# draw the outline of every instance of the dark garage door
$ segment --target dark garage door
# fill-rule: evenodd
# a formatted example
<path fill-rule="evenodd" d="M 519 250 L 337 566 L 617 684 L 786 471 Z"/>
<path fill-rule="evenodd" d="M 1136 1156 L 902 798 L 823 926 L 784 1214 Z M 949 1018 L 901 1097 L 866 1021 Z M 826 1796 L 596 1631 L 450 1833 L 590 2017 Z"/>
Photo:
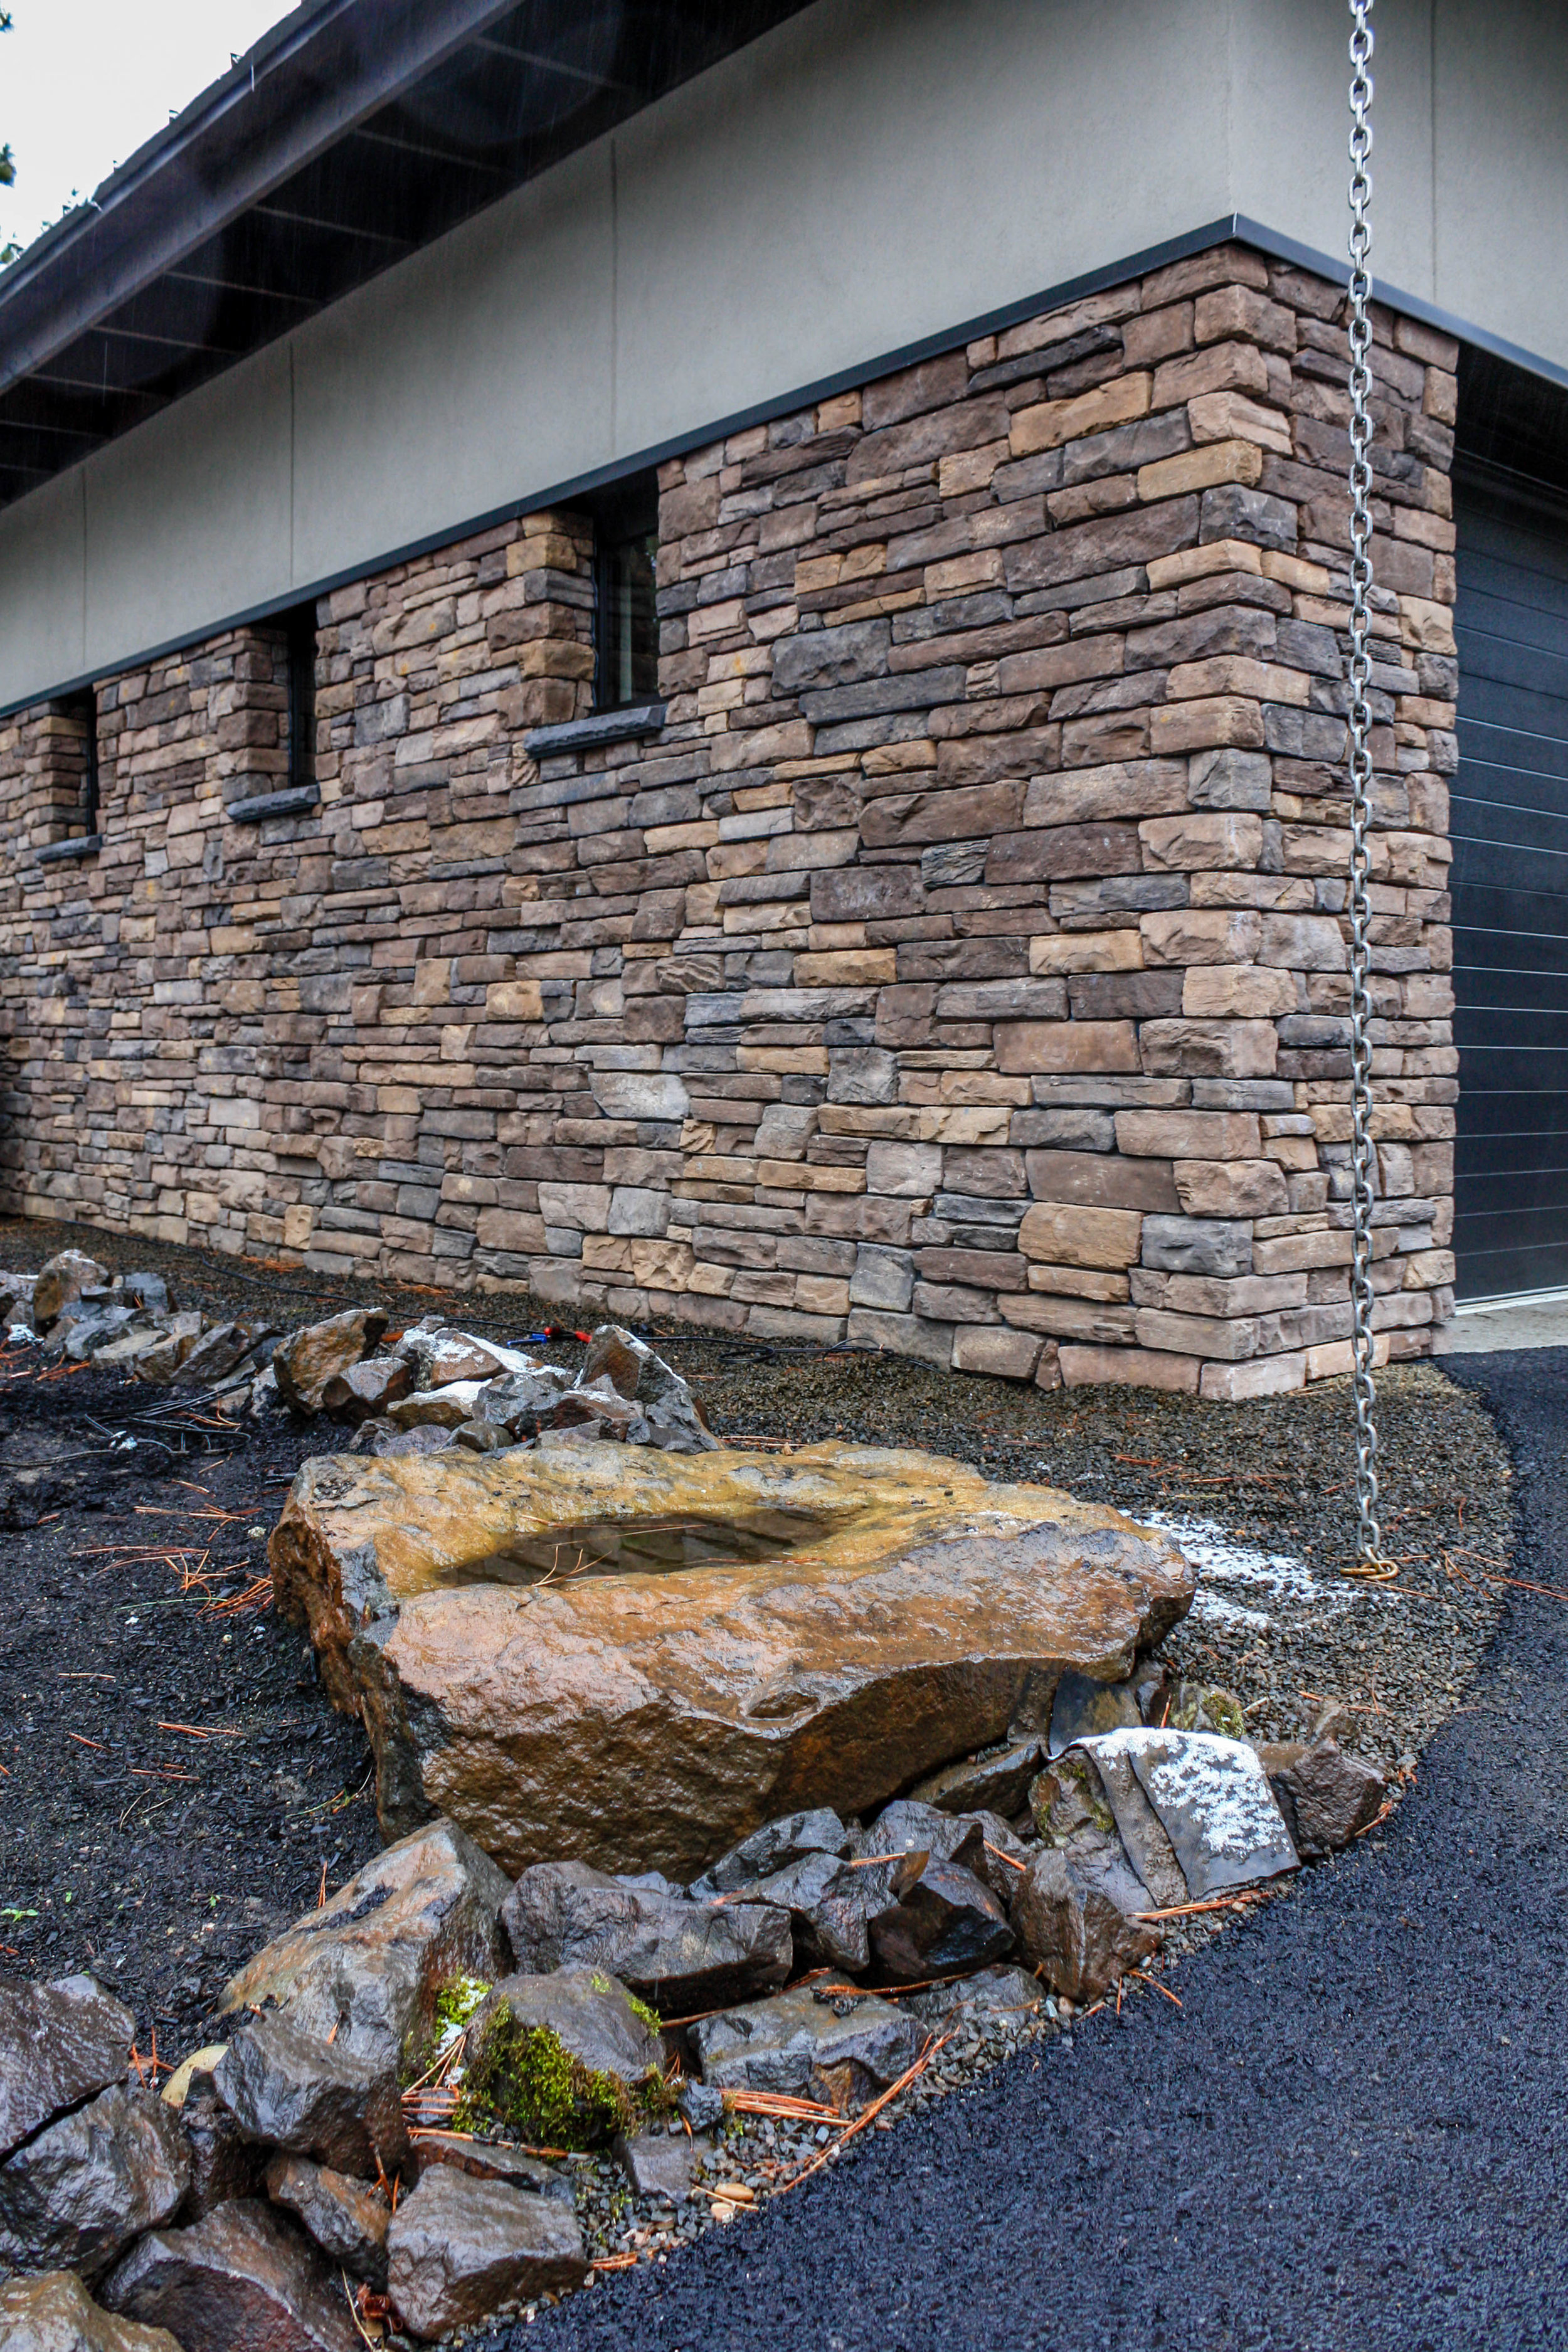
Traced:
<path fill-rule="evenodd" d="M 1460 765 L 1452 808 L 1456 1033 L 1460 1066 L 1456 1181 L 1457 1289 L 1461 1299 L 1568 1286 L 1568 513 L 1545 494 L 1528 500 L 1498 491 L 1457 486 Z"/>

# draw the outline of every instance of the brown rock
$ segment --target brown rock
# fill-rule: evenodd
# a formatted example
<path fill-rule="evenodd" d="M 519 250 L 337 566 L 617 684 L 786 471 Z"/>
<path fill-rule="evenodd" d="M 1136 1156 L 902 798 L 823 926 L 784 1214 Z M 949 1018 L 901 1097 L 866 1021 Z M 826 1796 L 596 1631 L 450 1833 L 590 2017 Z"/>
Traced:
<path fill-rule="evenodd" d="M 267 2166 L 266 2187 L 272 2200 L 292 2212 L 324 2255 L 380 2291 L 385 2291 L 387 2265 L 386 2237 L 392 2210 L 379 2189 L 299 2157 L 279 2155 Z"/>
<path fill-rule="evenodd" d="M 221 2006 L 231 2012 L 270 2004 L 300 2032 L 380 2065 L 396 2066 L 429 2024 L 437 1990 L 449 1979 L 465 1974 L 491 1982 L 505 1964 L 499 1913 L 510 1888 L 504 1875 L 455 1823 L 438 1819 L 374 1857 L 322 1906 L 309 1912 L 252 1959 L 226 1987 Z"/>
<path fill-rule="evenodd" d="M 1308 1745 L 1291 1744 L 1261 1748 L 1258 1753 L 1299 1854 L 1305 1860 L 1317 1860 L 1345 1846 L 1376 1818 L 1388 1792 L 1383 1774 L 1365 1759 L 1343 1753 L 1331 1737 Z"/>
<path fill-rule="evenodd" d="M 393 1402 L 407 1394 L 414 1381 L 414 1366 L 402 1357 L 376 1356 L 352 1366 L 345 1371 L 332 1374 L 321 1386 L 322 1409 L 333 1419 L 354 1425 L 384 1411 Z"/>
<path fill-rule="evenodd" d="M 183 2352 L 175 2338 L 164 2329 L 144 2326 L 108 2313 L 92 2300 L 78 2276 L 58 2270 L 40 2277 L 0 2283 L 0 2341 L 8 2352 Z"/>
<path fill-rule="evenodd" d="M 76 2106 L 125 2076 L 135 2030 L 133 2015 L 88 1977 L 79 1976 L 40 1985 L 0 1979 L 0 2158 L 5 2157 L 54 2116 Z"/>
<path fill-rule="evenodd" d="M 1095 1998 L 1157 1948 L 1158 1934 L 1124 1907 L 1104 1887 L 1091 1883 L 1066 1853 L 1053 1849 L 1039 1854 L 1025 1874 L 1014 1901 L 1012 1921 L 1026 1961 L 1041 1968 L 1053 1990 L 1075 2000 Z"/>
<path fill-rule="evenodd" d="M 386 1328 L 388 1317 L 378 1310 L 353 1309 L 297 1330 L 279 1343 L 271 1359 L 280 1397 L 295 1411 L 311 1415 L 321 1409 L 326 1381 L 361 1361 L 376 1346 Z"/>
<path fill-rule="evenodd" d="M 218 1324 L 205 1333 L 181 1360 L 174 1377 L 178 1384 L 194 1386 L 219 1381 L 237 1368 L 274 1327 L 245 1321 Z"/>
<path fill-rule="evenodd" d="M 380 1819 L 390 1835 L 439 1806 L 514 1873 L 565 1851 L 611 1871 L 658 1868 L 682 1881 L 762 1822 L 799 1806 L 868 1811 L 951 1759 L 996 1739 L 1068 1669 L 1118 1680 L 1190 1605 L 1193 1573 L 1170 1540 L 1045 1487 L 994 1486 L 963 1465 L 921 1454 L 826 1444 L 781 1457 L 727 1452 L 691 1456 L 588 1443 L 484 1456 L 449 1452 L 422 1460 L 315 1460 L 300 1471 L 269 1550 L 280 1607 L 309 1623 L 334 1700 L 363 1710 L 377 1753 Z M 670 1573 L 601 1573 L 546 1586 L 508 1562 L 545 1538 L 601 1558 L 616 1528 L 674 1520 L 747 1538 L 759 1556 Z"/>
<path fill-rule="evenodd" d="M 105 2283 L 102 2297 L 112 2311 L 171 2330 L 184 2352 L 360 2352 L 361 2338 L 351 2318 L 342 2284 L 315 2250 L 263 2203 L 240 2200 L 222 2205 L 188 2230 L 153 2232 L 141 2241 Z"/>
<path fill-rule="evenodd" d="M 79 1251 L 69 1248 L 50 1258 L 39 1271 L 32 1294 L 32 1318 L 35 1329 L 44 1330 L 57 1319 L 64 1307 L 89 1292 L 108 1287 L 111 1279 L 110 1270 Z"/>
<path fill-rule="evenodd" d="M 1039 1737 L 1033 1735 L 1006 1741 L 946 1768 L 918 1784 L 910 1796 L 944 1812 L 960 1814 L 988 1809 L 1005 1817 L 1016 1813 L 1025 1802 L 1030 1783 L 1042 1760 Z"/>
<path fill-rule="evenodd" d="M 437 2166 L 400 2204 L 388 2232 L 389 2293 L 398 2321 L 409 2332 L 428 2341 L 479 2321 L 502 2303 L 531 2298 L 580 2284 L 589 2268 L 575 2215 L 554 2198 L 531 2195 L 498 2181 L 481 2180 L 447 2166 Z"/>

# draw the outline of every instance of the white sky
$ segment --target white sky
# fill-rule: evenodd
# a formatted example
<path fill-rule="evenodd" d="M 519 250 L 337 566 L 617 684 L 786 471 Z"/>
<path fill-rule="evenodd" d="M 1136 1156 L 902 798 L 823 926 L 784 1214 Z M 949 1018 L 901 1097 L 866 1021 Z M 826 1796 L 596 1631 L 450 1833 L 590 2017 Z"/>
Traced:
<path fill-rule="evenodd" d="M 0 247 L 11 238 L 25 245 L 62 212 L 75 189 L 82 197 L 228 67 L 232 52 L 242 52 L 290 10 L 296 0 L 4 0 L 14 18 L 13 30 L 0 37 L 0 144 L 9 141 L 16 165 L 16 184 L 0 190 Z"/>

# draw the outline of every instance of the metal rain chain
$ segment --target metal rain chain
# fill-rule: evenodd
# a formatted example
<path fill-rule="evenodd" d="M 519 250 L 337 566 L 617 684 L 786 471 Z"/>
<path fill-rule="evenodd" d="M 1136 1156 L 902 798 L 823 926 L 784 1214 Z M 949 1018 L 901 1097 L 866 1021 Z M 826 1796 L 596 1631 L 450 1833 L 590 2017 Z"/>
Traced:
<path fill-rule="evenodd" d="M 1370 1127 L 1372 1107 L 1368 830 L 1372 779 L 1369 635 L 1372 565 L 1370 367 L 1370 224 L 1373 78 L 1372 0 L 1350 0 L 1351 16 L 1350 257 L 1351 532 L 1350 709 L 1351 850 L 1350 895 L 1353 1256 L 1351 1277 L 1356 1452 L 1357 1557 L 1343 1572 L 1373 1580 L 1389 1580 L 1399 1572 L 1383 1559 L 1379 1519 L 1371 1260 L 1373 1158 Z"/>

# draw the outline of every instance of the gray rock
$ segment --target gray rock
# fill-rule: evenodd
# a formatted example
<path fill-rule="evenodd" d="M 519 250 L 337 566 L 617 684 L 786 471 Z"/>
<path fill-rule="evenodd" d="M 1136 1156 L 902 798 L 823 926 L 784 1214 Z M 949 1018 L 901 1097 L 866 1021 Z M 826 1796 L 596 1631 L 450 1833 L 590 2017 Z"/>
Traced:
<path fill-rule="evenodd" d="M 989 1966 L 964 1979 L 956 1979 L 912 1996 L 903 2006 L 911 2016 L 932 2027 L 957 2018 L 984 2019 L 1006 2016 L 1019 2022 L 1043 2010 L 1047 1990 L 1037 1977 L 1016 1965 Z"/>
<path fill-rule="evenodd" d="M 944 1812 L 964 1814 L 987 1810 L 998 1815 L 1013 1815 L 1024 1805 L 1030 1782 L 1040 1765 L 1042 1754 L 1040 1739 L 1033 1735 L 1005 1742 L 948 1766 L 916 1785 L 910 1798 Z"/>
<path fill-rule="evenodd" d="M 0 1979 L 0 2158 L 6 2155 L 47 2122 L 125 2077 L 135 2029 L 132 2013 L 86 1976 L 76 1976 L 40 1985 Z"/>
<path fill-rule="evenodd" d="M 788 1915 L 795 1969 L 831 1967 L 854 1974 L 865 1971 L 870 1961 L 868 1905 L 879 1908 L 886 1898 L 886 1874 L 858 1869 L 829 1853 L 812 1853 L 742 1891 L 744 1902 L 770 1905 Z"/>
<path fill-rule="evenodd" d="M 637 2196 L 661 2198 L 679 2205 L 689 2196 L 696 2163 L 696 2150 L 687 2134 L 655 2133 L 616 2136 L 613 2151 L 634 2191 Z"/>
<path fill-rule="evenodd" d="M 149 1317 L 159 1318 L 171 1312 L 171 1300 L 164 1276 L 152 1271 L 136 1271 L 125 1274 L 121 1280 L 122 1293 L 131 1304 L 140 1307 Z"/>
<path fill-rule="evenodd" d="M 648 1427 L 646 1441 L 670 1452 L 692 1453 L 717 1449 L 717 1442 L 704 1425 L 689 1385 L 662 1358 L 620 1326 L 604 1326 L 595 1332 L 574 1388 L 585 1391 L 607 1375 L 617 1393 L 628 1402 L 635 1402 Z"/>
<path fill-rule="evenodd" d="M 881 1974 L 895 1982 L 914 1983 L 939 1975 L 963 1973 L 1006 1959 L 1015 1948 L 1016 1937 L 1001 1903 L 972 1872 L 932 1857 L 896 1902 L 868 1922 L 872 1954 Z"/>
<path fill-rule="evenodd" d="M 416 2189 L 401 2202 L 388 2231 L 389 2294 L 399 2323 L 413 2334 L 428 2341 L 479 2321 L 503 2303 L 528 2299 L 580 2284 L 589 2269 L 575 2216 L 554 2199 L 530 2195 L 499 2181 L 479 2179 L 441 2165 L 423 2177 Z"/>
<path fill-rule="evenodd" d="M 1222 1687 L 1205 1685 L 1195 1681 L 1181 1679 L 1168 1688 L 1164 1711 L 1158 1728 L 1213 1733 L 1236 1742 L 1246 1738 L 1246 1721 L 1241 1701 L 1236 1694 Z"/>
<path fill-rule="evenodd" d="M 293 2213 L 325 2256 L 379 2291 L 385 2291 L 387 2271 L 386 2237 L 392 2211 L 381 2190 L 326 2167 L 316 2166 L 301 2157 L 276 2156 L 267 2167 L 266 2188 L 272 2200 Z"/>
<path fill-rule="evenodd" d="M 1156 1949 L 1159 1939 L 1153 1928 L 1122 1908 L 1102 1885 L 1093 1885 L 1067 1853 L 1048 1848 L 1033 1861 L 1015 1899 L 1012 1918 L 1026 1962 L 1040 1969 L 1052 1990 L 1076 2001 L 1097 1998 Z"/>
<path fill-rule="evenodd" d="M 204 1386 L 223 1379 L 247 1360 L 262 1338 L 270 1336 L 274 1327 L 246 1321 L 220 1324 L 204 1334 L 181 1361 L 172 1377 L 174 1385 Z"/>
<path fill-rule="evenodd" d="M 1252 1272 L 1252 1231 L 1251 1223 L 1152 1214 L 1144 1217 L 1142 1231 L 1142 1264 L 1147 1267 L 1189 1275 L 1224 1278 L 1244 1276 Z"/>
<path fill-rule="evenodd" d="M 725 2110 L 723 2094 L 721 2089 L 687 2077 L 681 2084 L 678 2096 L 679 2110 L 694 2133 L 711 2131 L 722 2121 Z"/>
<path fill-rule="evenodd" d="M 819 2000 L 810 1987 L 798 1987 L 763 2003 L 726 2011 L 690 2029 L 704 2084 L 719 2089 L 749 2089 L 803 2096 L 847 2107 L 858 2106 L 895 2080 L 915 2062 L 923 2038 L 915 2024 L 893 2005 L 870 1995 Z"/>
<path fill-rule="evenodd" d="M 854 1850 L 850 1832 L 836 1812 L 826 1807 L 787 1814 L 757 1829 L 714 1863 L 688 1890 L 694 1900 L 734 1893 L 776 1873 L 811 1853 L 846 1856 Z"/>
<path fill-rule="evenodd" d="M 79 2277 L 62 2271 L 41 2276 L 0 2283 L 0 2343 L 7 2352 L 182 2352 L 174 2337 L 163 2329 L 145 2326 L 107 2313 L 92 2300 Z"/>
<path fill-rule="evenodd" d="M 534 1436 L 542 1416 L 547 1415 L 571 1384 L 565 1372 L 554 1367 L 542 1366 L 534 1371 L 504 1373 L 482 1385 L 470 1408 L 474 1420 L 493 1423 L 505 1430 L 514 1440 Z"/>
<path fill-rule="evenodd" d="M 1317 1860 L 1345 1846 L 1375 1819 L 1388 1794 L 1383 1773 L 1365 1759 L 1343 1753 L 1331 1737 L 1310 1745 L 1265 1747 L 1258 1753 L 1299 1855 L 1305 1860 Z"/>
<path fill-rule="evenodd" d="M 549 1973 L 521 1973 L 504 1977 L 476 2010 L 468 2030 L 470 2063 L 479 2058 L 504 2005 L 515 2023 L 529 2028 L 545 2027 L 556 2033 L 563 2047 L 591 2071 L 611 2074 L 632 2084 L 662 2062 L 662 2042 L 632 2007 L 626 1987 L 603 1969 L 572 1966 Z"/>
<path fill-rule="evenodd" d="M 1103 1741 L 1085 1759 L 1089 1771 L 1094 1772 L 1115 1819 L 1118 1832 L 1132 1868 L 1151 1899 L 1142 1907 L 1160 1908 L 1184 1905 L 1191 1895 L 1172 1843 L 1135 1773 L 1130 1755 L 1114 1741 Z"/>
<path fill-rule="evenodd" d="M 114 2085 L 81 2108 L 55 2121 L 0 2165 L 0 2262 L 23 2272 L 68 2267 L 90 2281 L 106 2271 L 138 2236 L 174 2216 L 189 2178 L 189 2159 L 177 2119 L 153 2093 Z"/>
<path fill-rule="evenodd" d="M 221 2204 L 261 2193 L 264 2153 L 247 2138 L 231 2113 L 217 2096 L 210 2070 L 202 2070 L 192 2076 L 177 2112 L 190 2157 L 190 2182 L 180 2217 L 185 2222 L 196 2220 Z"/>
<path fill-rule="evenodd" d="M 395 1458 L 401 1455 L 429 1454 L 442 1450 L 455 1442 L 455 1431 L 434 1423 L 425 1423 L 405 1431 L 390 1422 L 377 1417 L 362 1423 L 347 1450 L 351 1453 L 370 1454 L 379 1458 Z"/>
<path fill-rule="evenodd" d="M 303 2033 L 281 2017 L 263 2014 L 236 2034 L 214 2071 L 214 2090 L 247 2137 L 268 2147 L 312 2158 L 336 2170 L 373 2179 L 380 2166 L 389 2176 L 411 2160 L 395 2069 Z"/>
<path fill-rule="evenodd" d="M 1255 1749 L 1245 1742 L 1200 1732 L 1142 1729 L 1120 1731 L 1085 1744 L 1099 1767 L 1105 1750 L 1125 1753 L 1173 1847 L 1192 1900 L 1258 1883 L 1297 1867 L 1299 1860 L 1283 1816 Z"/>
<path fill-rule="evenodd" d="M 432 2164 L 447 2164 L 477 2179 L 497 2180 L 534 2194 L 554 2197 L 574 2210 L 575 2203 L 571 2179 L 550 2163 L 508 2143 L 485 2141 L 461 2134 L 422 2130 L 416 2141 L 422 2175 Z"/>
<path fill-rule="evenodd" d="M 383 1412 L 386 1405 L 408 1393 L 414 1383 L 415 1365 L 403 1355 L 377 1355 L 332 1374 L 321 1386 L 321 1408 L 331 1420 L 355 1426 Z"/>
<path fill-rule="evenodd" d="M 1058 1681 L 1053 1703 L 1048 1742 L 1048 1755 L 1056 1759 L 1078 1741 L 1119 1728 L 1140 1726 L 1144 1720 L 1133 1684 L 1107 1685 L 1076 1673 L 1067 1673 Z"/>
<path fill-rule="evenodd" d="M 51 1331 L 47 1352 L 62 1353 L 69 1361 L 85 1362 L 100 1349 L 124 1336 L 141 1318 L 139 1310 L 132 1307 L 77 1300 L 63 1308 Z"/>
<path fill-rule="evenodd" d="M 258 1955 L 226 1986 L 221 2006 L 231 2012 L 271 2003 L 300 2032 L 324 2041 L 335 2032 L 334 2047 L 387 2067 L 401 2063 L 427 2029 L 439 1987 L 458 1975 L 492 1982 L 504 1968 L 505 1948 L 499 1923 L 509 1880 L 464 1832 L 447 1820 L 436 1820 L 378 1853 L 321 1908 L 306 1913 Z"/>
<path fill-rule="evenodd" d="M 244 2200 L 223 2205 L 186 2230 L 153 2232 L 142 2239 L 107 2280 L 100 2293 L 110 2310 L 170 2330 L 184 2352 L 361 2352 L 362 2339 L 350 2316 L 341 2281 L 313 2247 L 264 2203 Z"/>
<path fill-rule="evenodd" d="M 537 1864 L 522 1874 L 502 1907 L 501 1917 L 521 1972 L 538 1975 L 570 1966 L 605 1969 L 659 2011 L 676 2016 L 764 1995 L 783 1986 L 791 1972 L 792 1945 L 789 1925 L 773 1907 L 738 1901 L 721 1905 L 689 1901 L 658 1887 L 637 1886 L 575 1863 Z"/>
<path fill-rule="evenodd" d="M 866 1855 L 928 1853 L 933 1861 L 950 1863 L 973 1874 L 995 1894 L 1005 1895 L 1012 1874 L 986 1853 L 987 1821 L 974 1813 L 951 1814 L 912 1798 L 889 1804 L 865 1835 L 862 1843 Z"/>

